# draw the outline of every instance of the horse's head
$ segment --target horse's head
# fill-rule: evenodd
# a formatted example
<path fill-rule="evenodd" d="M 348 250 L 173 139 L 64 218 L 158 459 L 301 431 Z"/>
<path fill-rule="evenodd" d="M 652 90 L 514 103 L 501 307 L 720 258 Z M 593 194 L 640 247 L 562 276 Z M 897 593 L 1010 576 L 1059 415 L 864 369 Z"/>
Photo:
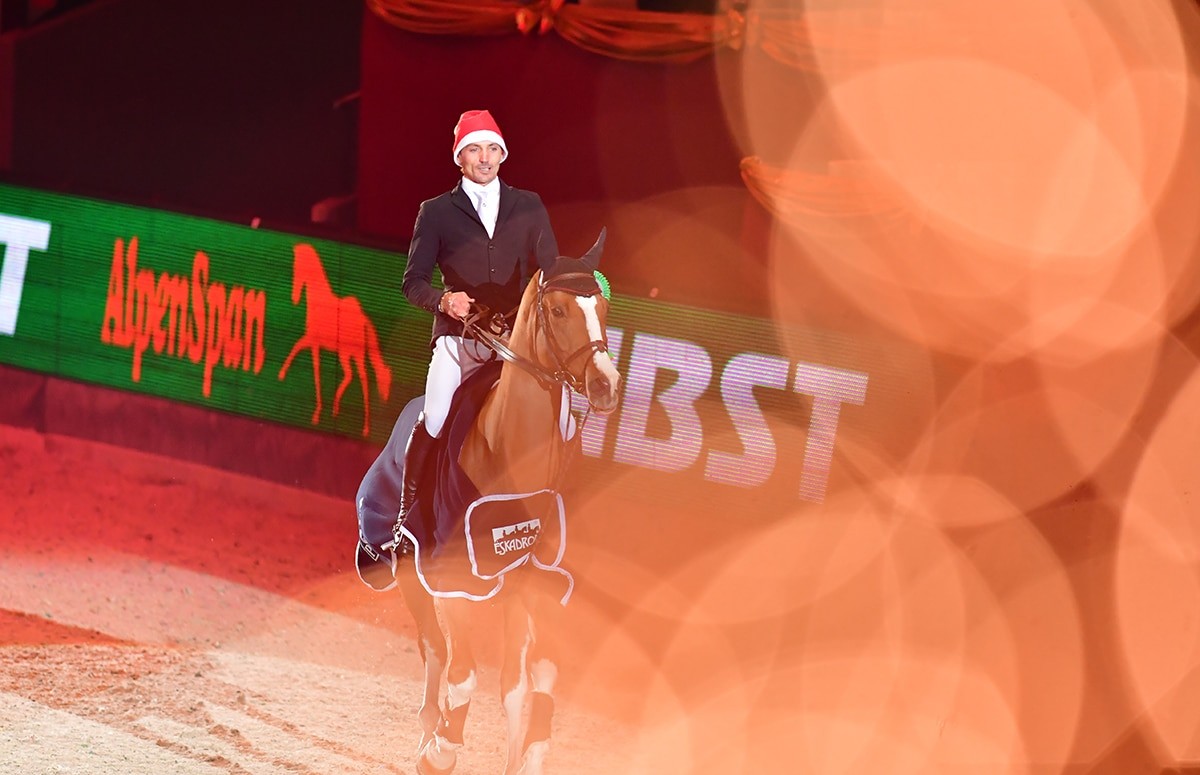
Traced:
<path fill-rule="evenodd" d="M 544 364 L 550 364 L 587 398 L 592 409 L 603 414 L 611 413 L 618 404 L 621 377 L 608 353 L 607 332 L 608 299 L 596 273 L 605 240 L 603 229 L 594 246 L 580 259 L 560 257 L 551 269 L 542 273 L 536 280 L 536 345 L 538 360 Z"/>
<path fill-rule="evenodd" d="M 302 293 L 313 271 L 313 266 L 320 266 L 320 258 L 313 247 L 305 243 L 298 243 L 292 248 L 294 253 L 291 298 L 293 304 L 299 304 Z"/>

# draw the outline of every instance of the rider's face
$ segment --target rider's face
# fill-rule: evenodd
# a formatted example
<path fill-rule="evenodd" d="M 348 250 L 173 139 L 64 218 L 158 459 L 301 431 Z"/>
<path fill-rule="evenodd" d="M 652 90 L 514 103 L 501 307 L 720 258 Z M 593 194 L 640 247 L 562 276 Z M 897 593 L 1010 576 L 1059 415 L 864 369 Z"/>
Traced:
<path fill-rule="evenodd" d="M 505 153 L 499 144 L 492 142 L 486 143 L 471 143 L 464 147 L 458 154 L 458 160 L 465 177 L 481 185 L 486 185 L 497 177 L 499 168 L 504 158 Z"/>

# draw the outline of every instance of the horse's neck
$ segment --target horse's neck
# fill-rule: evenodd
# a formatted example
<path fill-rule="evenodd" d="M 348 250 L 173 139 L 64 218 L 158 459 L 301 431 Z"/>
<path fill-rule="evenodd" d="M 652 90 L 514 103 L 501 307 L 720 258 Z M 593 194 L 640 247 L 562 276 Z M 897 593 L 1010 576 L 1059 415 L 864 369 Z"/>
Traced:
<path fill-rule="evenodd" d="M 498 384 L 485 401 L 475 425 L 473 436 L 459 457 L 463 467 L 482 492 L 530 492 L 555 485 L 564 450 L 555 408 L 557 395 L 548 391 L 533 376 L 516 364 L 509 362 L 502 366 Z M 538 273 L 526 287 L 507 345 L 522 358 L 535 362 L 537 328 L 536 315 Z"/>
<path fill-rule="evenodd" d="M 319 300 L 333 296 L 332 288 L 322 265 L 317 263 L 309 265 L 304 282 L 309 294 L 310 301 L 315 300 Z"/>
<path fill-rule="evenodd" d="M 512 492 L 529 492 L 555 485 L 555 478 L 564 448 L 555 411 L 554 396 L 538 384 L 534 378 L 510 363 L 502 368 L 498 383 L 483 405 L 474 430 L 483 443 L 471 445 L 478 453 L 461 462 L 480 490 L 491 493 L 505 488 Z"/>

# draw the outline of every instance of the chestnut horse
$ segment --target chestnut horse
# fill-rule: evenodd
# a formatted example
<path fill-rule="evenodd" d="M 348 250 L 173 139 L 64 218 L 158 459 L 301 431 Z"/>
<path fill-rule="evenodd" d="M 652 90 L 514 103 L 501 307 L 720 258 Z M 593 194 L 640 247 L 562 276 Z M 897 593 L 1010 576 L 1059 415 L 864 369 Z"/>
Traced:
<path fill-rule="evenodd" d="M 604 243 L 604 232 L 582 259 L 559 258 L 551 270 L 536 273 L 526 288 L 507 340 L 468 321 L 466 331 L 490 346 L 502 360 L 498 378 L 465 431 L 458 463 L 482 496 L 471 508 L 490 498 L 507 499 L 512 494 L 552 494 L 550 509 L 533 509 L 540 517 L 490 530 L 501 558 L 492 555 L 491 538 L 475 546 L 471 559 L 472 572 L 492 585 L 485 594 L 448 593 L 429 584 L 424 555 L 408 525 L 396 525 L 396 544 L 404 547 L 393 564 L 394 576 L 417 625 L 419 646 L 425 669 L 424 697 L 418 716 L 423 731 L 416 767 L 420 775 L 444 775 L 453 769 L 463 738 L 463 724 L 477 681 L 471 639 L 472 608 L 485 599 L 498 602 L 504 616 L 500 684 L 507 731 L 506 775 L 541 775 L 548 746 L 557 667 L 556 625 L 570 592 L 570 575 L 557 566 L 565 546 L 565 516 L 557 486 L 578 435 L 575 418 L 569 411 L 572 390 L 586 397 L 589 411 L 607 414 L 617 407 L 621 379 L 606 349 L 608 301 L 595 272 Z M 561 531 L 549 559 L 533 552 L 515 560 L 500 547 L 545 540 L 552 523 Z M 489 575 L 477 569 L 488 560 L 506 567 Z M 445 703 L 441 704 L 443 672 L 445 681 Z"/>

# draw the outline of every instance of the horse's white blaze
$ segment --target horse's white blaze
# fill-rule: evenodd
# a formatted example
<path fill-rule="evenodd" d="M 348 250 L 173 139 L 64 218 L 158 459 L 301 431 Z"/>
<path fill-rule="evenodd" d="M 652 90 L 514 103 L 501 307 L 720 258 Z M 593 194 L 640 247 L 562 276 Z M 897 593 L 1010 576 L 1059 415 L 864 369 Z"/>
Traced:
<path fill-rule="evenodd" d="M 449 684 L 447 688 L 447 706 L 452 710 L 461 706 L 470 701 L 477 687 L 477 678 L 475 672 L 471 671 L 466 679 L 462 682 L 458 684 Z"/>
<path fill-rule="evenodd" d="M 583 311 L 590 340 L 595 341 L 603 341 L 604 337 L 597 310 L 598 300 L 596 296 L 576 296 L 576 302 Z M 608 352 L 598 352 L 593 354 L 593 362 L 603 375 L 609 380 L 610 384 L 615 385 L 619 384 L 619 375 Z"/>

